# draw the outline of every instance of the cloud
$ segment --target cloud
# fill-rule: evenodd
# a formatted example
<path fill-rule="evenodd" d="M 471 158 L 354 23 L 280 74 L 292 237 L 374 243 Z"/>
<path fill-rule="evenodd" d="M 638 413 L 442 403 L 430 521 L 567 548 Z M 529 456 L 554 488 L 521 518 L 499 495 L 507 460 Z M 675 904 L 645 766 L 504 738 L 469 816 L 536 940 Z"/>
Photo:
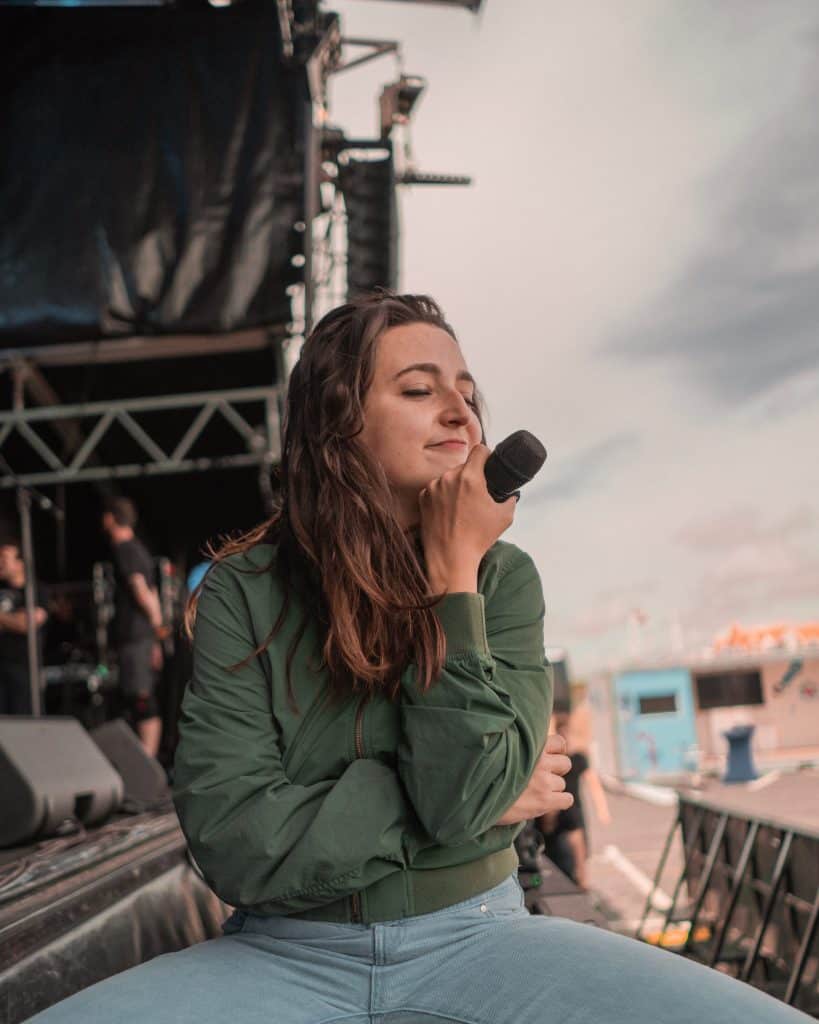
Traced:
<path fill-rule="evenodd" d="M 817 523 L 817 514 L 812 508 L 803 505 L 795 509 L 776 522 L 764 524 L 760 510 L 751 506 L 740 506 L 712 514 L 695 518 L 678 531 L 674 539 L 687 548 L 707 552 L 720 551 L 724 553 L 741 547 L 770 545 L 799 537 L 811 531 Z"/>
<path fill-rule="evenodd" d="M 749 409 L 751 416 L 758 421 L 766 424 L 772 420 L 783 418 L 797 409 L 819 409 L 819 367 L 814 371 L 808 371 L 779 382 L 761 396 Z"/>
<path fill-rule="evenodd" d="M 688 624 L 706 626 L 713 632 L 740 617 L 769 620 L 782 618 L 788 605 L 807 607 L 819 605 L 819 561 L 814 552 L 774 538 L 761 541 L 738 544 L 704 572 L 696 585 L 691 606 L 684 617 Z"/>
<path fill-rule="evenodd" d="M 644 579 L 627 585 L 609 588 L 599 591 L 579 613 L 573 616 L 564 616 L 558 624 L 559 628 L 567 635 L 584 639 L 601 637 L 613 630 L 623 631 L 637 609 L 645 614 L 646 600 L 650 595 L 656 595 L 659 581 L 652 579 Z"/>
<path fill-rule="evenodd" d="M 546 474 L 549 468 L 548 460 L 542 471 L 543 477 L 526 491 L 526 505 L 544 500 L 569 499 L 595 488 L 628 456 L 633 454 L 640 445 L 638 435 L 631 433 L 621 433 L 612 437 L 589 446 L 575 453 L 562 456 L 556 476 L 550 479 Z"/>
<path fill-rule="evenodd" d="M 786 400 L 778 403 L 784 412 L 815 399 L 815 372 L 819 364 L 819 175 L 819 120 L 815 117 L 819 80 L 815 70 L 797 98 L 764 125 L 703 187 L 703 202 L 714 226 L 709 239 L 666 292 L 612 338 L 605 348 L 629 359 L 664 358 L 675 361 L 714 398 L 736 404 L 776 391 Z"/>
<path fill-rule="evenodd" d="M 706 559 L 704 569 L 694 587 L 692 603 L 685 616 L 687 624 L 716 630 L 721 625 L 748 614 L 776 617 L 779 612 L 768 614 L 766 610 L 813 599 L 819 604 L 819 560 L 815 553 L 814 533 L 819 518 L 812 507 L 801 505 L 774 519 L 765 519 L 758 508 L 742 505 L 691 520 L 674 537 L 692 556 Z"/>

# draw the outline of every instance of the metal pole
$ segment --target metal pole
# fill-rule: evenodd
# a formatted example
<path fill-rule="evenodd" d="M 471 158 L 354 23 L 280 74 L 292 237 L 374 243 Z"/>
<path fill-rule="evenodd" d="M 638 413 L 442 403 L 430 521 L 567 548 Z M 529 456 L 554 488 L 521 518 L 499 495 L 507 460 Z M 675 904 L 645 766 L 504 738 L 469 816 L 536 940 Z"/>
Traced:
<path fill-rule="evenodd" d="M 56 489 L 56 552 L 57 570 L 61 581 L 66 581 L 68 574 L 67 549 L 66 522 L 66 489 L 64 483 L 59 483 Z"/>
<path fill-rule="evenodd" d="M 674 917 L 678 897 L 684 881 L 686 881 L 696 853 L 702 827 L 705 820 L 705 809 L 698 805 L 690 842 L 686 849 L 685 836 L 683 826 L 683 811 L 684 801 L 680 798 L 678 810 L 678 819 L 673 828 L 680 827 L 684 856 L 682 870 L 675 885 L 665 919 L 661 930 L 661 934 L 667 930 Z"/>
<path fill-rule="evenodd" d="M 315 123 L 314 101 L 311 95 L 304 104 L 305 129 L 304 203 L 304 335 L 308 336 L 312 328 L 315 297 L 313 237 L 315 219 L 318 215 L 319 180 L 320 166 L 320 134 Z"/>
<path fill-rule="evenodd" d="M 29 491 L 23 486 L 17 486 L 17 504 L 21 533 L 21 553 L 24 565 L 25 576 L 24 591 L 25 596 L 27 648 L 31 709 L 32 715 L 39 716 L 41 712 L 39 656 L 37 635 L 35 585 L 35 565 L 31 531 L 31 499 Z M 24 407 L 24 388 L 26 368 L 24 364 L 16 362 L 13 369 L 13 407 L 16 412 Z"/>
<path fill-rule="evenodd" d="M 31 529 L 31 501 L 29 491 L 23 486 L 17 488 L 17 504 L 21 529 L 22 556 L 25 568 L 25 603 L 27 626 L 27 648 L 32 716 L 41 715 L 41 702 L 39 656 L 37 632 L 38 628 L 35 620 L 36 608 L 35 585 L 35 565 Z"/>
<path fill-rule="evenodd" d="M 653 884 L 648 894 L 640 920 L 634 937 L 638 939 L 642 938 L 643 928 L 653 905 L 653 900 L 656 892 L 660 885 L 667 858 L 671 849 L 678 827 L 682 833 L 682 807 L 678 801 L 677 815 L 667 836 L 654 878 Z M 673 910 L 674 900 L 669 909 Z"/>
<path fill-rule="evenodd" d="M 755 821 L 750 823 L 738 862 L 731 883 L 730 895 L 727 907 L 723 910 L 723 919 L 707 965 L 713 969 L 717 963 L 725 941 L 733 914 L 737 904 L 756 839 L 759 831 L 759 823 Z"/>
<path fill-rule="evenodd" d="M 706 897 L 723 842 L 730 814 L 723 812 L 719 818 L 707 854 L 694 903 L 689 913 L 690 919 L 690 927 L 683 947 L 680 952 L 685 955 L 691 947 L 699 913 Z"/>
<path fill-rule="evenodd" d="M 748 951 L 747 956 L 738 976 L 740 981 L 748 982 L 750 978 L 762 945 L 763 940 L 774 909 L 779 888 L 789 856 L 794 835 L 792 830 L 782 834 L 778 855 L 772 873 L 767 894 L 751 947 Z"/>
<path fill-rule="evenodd" d="M 784 1001 L 790 1005 L 794 1005 L 804 970 L 819 924 L 819 893 L 817 893 L 805 929 L 797 958 L 787 985 Z"/>

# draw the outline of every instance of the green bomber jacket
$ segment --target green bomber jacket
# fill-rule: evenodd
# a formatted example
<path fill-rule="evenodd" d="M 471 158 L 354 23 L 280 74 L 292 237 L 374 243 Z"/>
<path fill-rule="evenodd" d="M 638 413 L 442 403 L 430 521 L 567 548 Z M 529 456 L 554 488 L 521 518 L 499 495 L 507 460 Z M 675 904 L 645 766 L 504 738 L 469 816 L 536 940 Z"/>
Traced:
<path fill-rule="evenodd" d="M 200 597 L 194 634 L 193 673 L 182 703 L 173 787 L 175 806 L 191 851 L 211 889 L 228 904 L 249 913 L 368 924 L 426 913 L 460 902 L 500 883 L 518 866 L 513 841 L 522 826 L 494 825 L 525 788 L 544 746 L 552 699 L 552 682 L 543 647 L 544 604 L 540 580 L 531 558 L 511 543 L 496 542 L 482 561 L 476 593 L 451 593 L 434 606 L 447 641 L 443 673 L 425 694 L 416 685 L 414 665 L 403 672 L 398 699 L 357 695 L 331 700 L 317 621 L 310 620 L 292 659 L 291 676 L 297 711 L 287 701 L 286 660 L 302 611 L 294 594 L 280 631 L 261 654 L 247 657 L 264 642 L 283 605 L 282 587 L 273 569 L 274 547 L 262 544 L 216 565 L 208 574 Z"/>

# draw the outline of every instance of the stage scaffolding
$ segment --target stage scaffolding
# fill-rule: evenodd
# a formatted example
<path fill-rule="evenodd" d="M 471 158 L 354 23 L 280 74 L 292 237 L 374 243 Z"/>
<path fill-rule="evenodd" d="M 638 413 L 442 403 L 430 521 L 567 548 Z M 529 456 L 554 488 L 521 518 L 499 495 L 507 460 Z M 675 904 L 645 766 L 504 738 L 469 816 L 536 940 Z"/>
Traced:
<path fill-rule="evenodd" d="M 0 490 L 22 486 L 39 486 L 105 479 L 121 479 L 144 475 L 155 475 L 274 464 L 280 457 L 279 388 L 272 386 L 117 400 L 74 405 L 21 408 L 0 414 L 0 453 L 15 433 L 27 446 L 29 455 L 39 458 L 48 468 L 7 474 L 0 479 Z M 144 415 L 162 411 L 183 409 L 193 414 L 190 423 L 171 450 L 166 451 L 151 433 L 151 426 L 139 421 Z M 233 428 L 239 450 L 232 454 L 191 456 L 190 452 L 208 424 L 214 417 L 221 417 Z M 143 461 L 107 460 L 88 465 L 109 430 L 115 422 L 119 424 L 144 453 Z M 69 458 L 58 454 L 53 443 L 46 442 L 36 425 L 76 424 L 91 420 L 89 430 L 78 450 Z M 252 425 L 239 409 L 249 405 L 263 408 L 263 413 L 256 425 Z"/>
<path fill-rule="evenodd" d="M 52 344 L 46 339 L 7 344 L 0 353 L 0 370 L 13 376 L 13 409 L 0 413 L 0 494 L 16 491 L 23 555 L 26 565 L 33 713 L 40 713 L 40 688 L 34 612 L 35 564 L 31 522 L 31 505 L 52 512 L 64 532 L 64 512 L 56 501 L 37 491 L 38 487 L 69 485 L 251 467 L 259 468 L 259 490 L 267 506 L 272 500 L 271 470 L 280 459 L 284 391 L 305 336 L 323 314 L 346 299 L 352 285 L 347 273 L 352 248 L 343 186 L 349 161 L 389 160 L 393 194 L 397 185 L 469 185 L 467 176 L 423 174 L 415 164 L 409 139 L 409 113 L 426 84 L 421 77 L 404 75 L 400 46 L 395 40 L 343 38 L 338 15 L 323 11 L 318 3 L 276 2 L 283 68 L 304 75 L 301 108 L 293 110 L 300 140 L 301 166 L 290 185 L 300 197 L 301 215 L 292 225 L 293 237 L 302 239 L 289 261 L 302 279 L 285 287 L 290 304 L 290 320 L 224 333 L 109 337 Z M 275 372 L 268 386 L 202 390 L 124 398 L 116 395 L 91 402 L 64 401 L 48 375 L 49 368 L 104 366 L 117 363 L 155 364 L 160 375 L 162 360 L 257 352 L 266 349 L 272 353 Z M 349 139 L 331 124 L 327 85 L 332 76 L 386 56 L 396 60 L 398 79 L 385 88 L 380 100 L 380 129 L 369 139 Z M 152 415 L 189 412 L 188 424 L 169 443 L 167 422 L 159 437 L 151 426 Z M 221 419 L 232 431 L 233 449 L 209 451 L 208 427 Z M 397 207 L 387 225 L 389 237 L 371 240 L 375 249 L 392 246 L 397 254 Z M 397 287 L 397 257 L 386 260 L 391 278 L 374 283 Z M 366 231 L 356 250 L 366 256 L 371 234 Z M 361 223 L 362 205 L 358 201 L 355 223 Z M 478 1 L 457 4 L 477 11 Z M 399 165 L 391 168 L 394 151 Z M 121 439 L 118 451 L 113 432 Z"/>

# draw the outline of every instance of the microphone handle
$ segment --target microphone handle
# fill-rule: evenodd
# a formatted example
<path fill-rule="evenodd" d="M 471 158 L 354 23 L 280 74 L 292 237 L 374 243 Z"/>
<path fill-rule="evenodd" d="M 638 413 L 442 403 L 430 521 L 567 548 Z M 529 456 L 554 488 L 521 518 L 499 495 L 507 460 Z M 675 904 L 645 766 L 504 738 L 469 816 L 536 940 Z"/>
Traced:
<path fill-rule="evenodd" d="M 496 503 L 502 503 L 509 499 L 508 498 L 513 497 L 519 502 L 522 493 L 519 489 L 506 494 L 502 494 L 495 491 L 487 485 L 487 490 Z"/>

